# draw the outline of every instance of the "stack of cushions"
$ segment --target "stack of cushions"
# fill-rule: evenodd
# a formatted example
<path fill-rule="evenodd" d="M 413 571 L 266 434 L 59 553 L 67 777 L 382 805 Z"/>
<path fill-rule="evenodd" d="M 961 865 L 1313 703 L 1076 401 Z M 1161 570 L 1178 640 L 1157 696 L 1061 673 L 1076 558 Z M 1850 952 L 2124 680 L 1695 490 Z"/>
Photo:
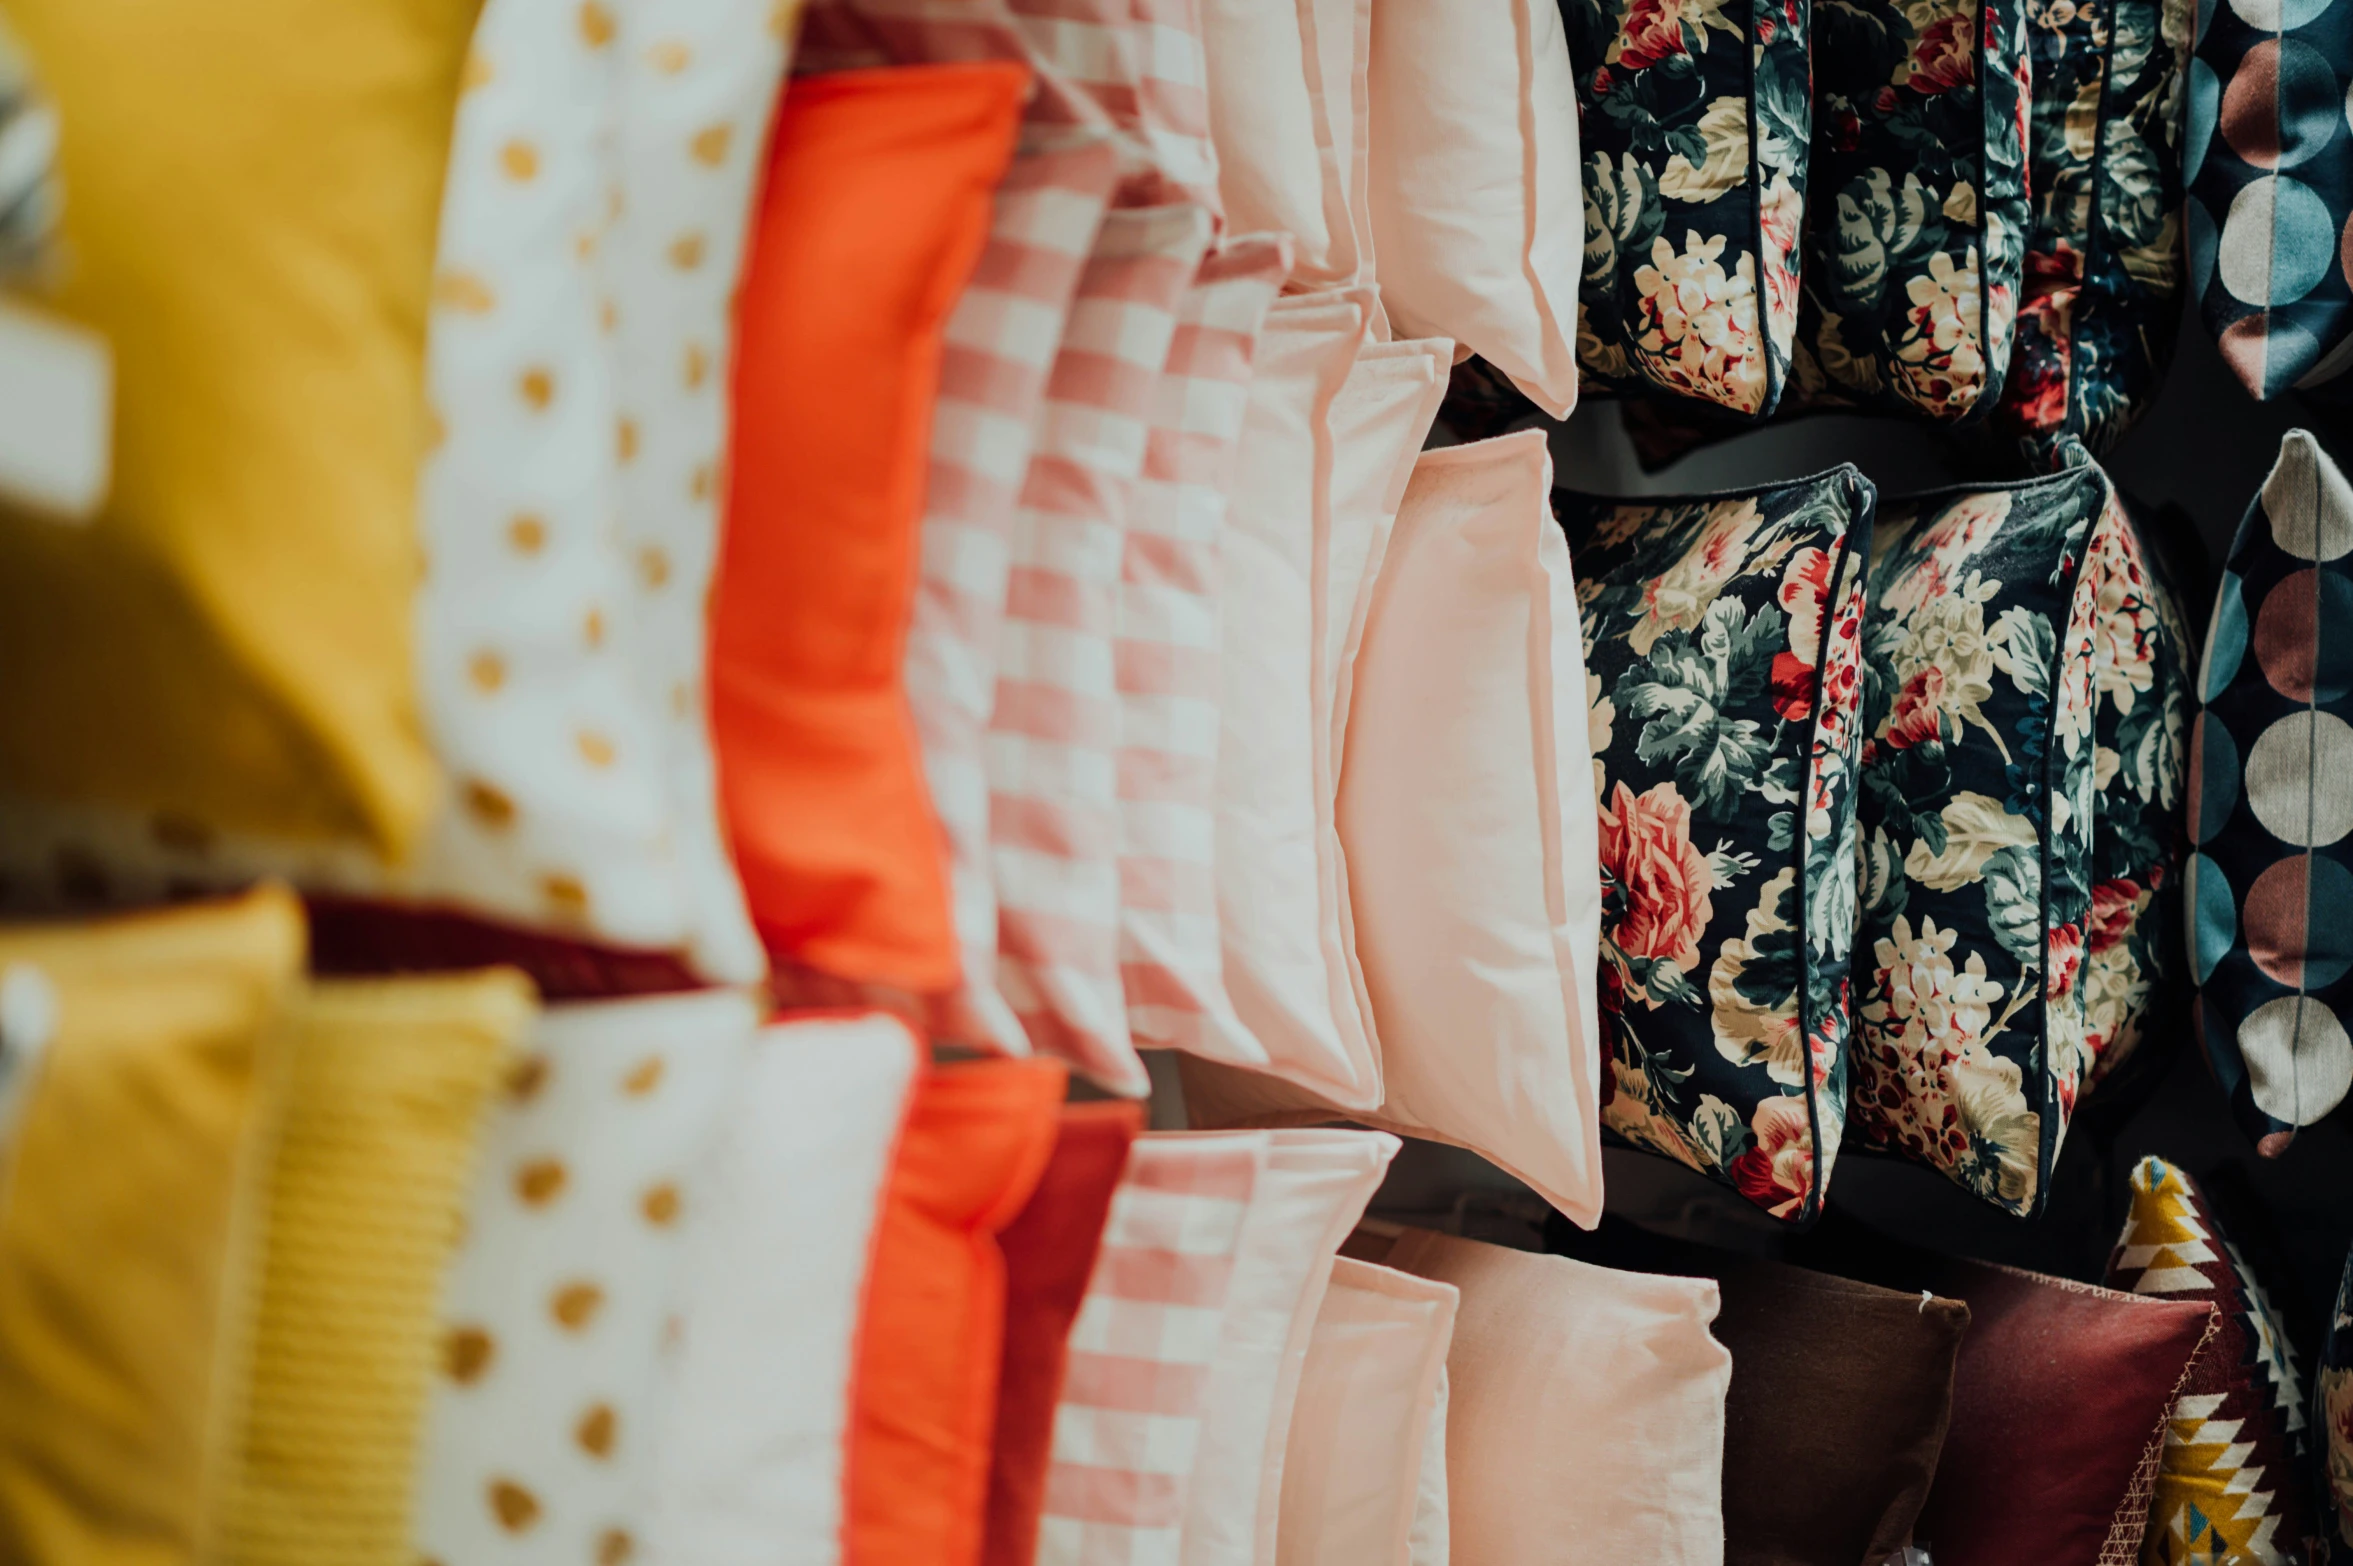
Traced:
<path fill-rule="evenodd" d="M 2196 1183 L 2175 1166 L 2153 1156 L 2136 1163 L 2130 1177 L 2131 1207 L 2107 1267 L 2107 1285 L 2142 1295 L 2213 1303 L 2218 1313 L 2214 1339 L 2198 1357 L 2174 1407 L 2152 1500 L 2145 1560 L 2305 1558 L 2315 1522 L 2307 1496 L 2310 1445 L 2303 1391 L 2292 1349 L 2267 1296 Z"/>
<path fill-rule="evenodd" d="M 2282 1154 L 2299 1131 L 2335 1109 L 2353 1083 L 2353 1044 L 2345 1028 L 2353 965 L 2337 913 L 2353 889 L 2353 793 L 2348 793 L 2346 759 L 2353 756 L 2353 687 L 2339 653 L 2353 597 L 2346 556 L 2353 548 L 2353 490 L 2310 434 L 2294 430 L 2236 532 L 2215 601 L 2199 676 L 2187 808 L 2191 853 L 2184 908 L 2204 1051 L 2242 1129 L 2266 1156 Z"/>
<path fill-rule="evenodd" d="M 1728 1183 L 1775 1216 L 1802 1221 L 1818 1213 L 1840 1140 L 1853 1012 L 1846 968 L 1855 925 L 1857 778 L 1861 747 L 1863 564 L 1873 537 L 1873 490 L 1851 467 L 1795 483 L 1684 502 L 1632 504 L 1558 491 L 1553 502 L 1578 567 L 1602 875 L 1601 1014 L 1609 1071 L 1602 1122 L 1619 1135 Z"/>

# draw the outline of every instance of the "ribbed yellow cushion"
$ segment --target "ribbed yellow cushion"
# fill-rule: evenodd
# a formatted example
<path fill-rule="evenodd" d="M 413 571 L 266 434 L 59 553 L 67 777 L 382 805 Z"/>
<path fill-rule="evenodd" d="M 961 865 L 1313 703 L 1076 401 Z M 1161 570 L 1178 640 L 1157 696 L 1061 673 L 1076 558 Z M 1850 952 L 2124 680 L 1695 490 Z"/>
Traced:
<path fill-rule="evenodd" d="M 208 1504 L 207 1467 L 244 1345 L 254 1254 L 243 1213 L 265 1174 L 270 1101 L 289 1054 L 286 1006 L 297 990 L 305 942 L 300 906 L 274 889 L 224 904 L 76 926 L 0 930 L 0 974 L 25 965 L 43 974 L 57 998 L 56 1028 L 16 1120 L 0 1189 L 0 1561 L 98 1566 L 189 1562 L 195 1555 Z"/>
<path fill-rule="evenodd" d="M 239 1566 L 411 1566 L 411 1510 L 442 1276 L 455 1245 L 480 1125 L 504 1055 L 531 1021 L 533 996 L 521 976 L 500 970 L 457 977 L 315 983 L 298 1011 L 295 1056 L 268 1197 L 262 1291 L 247 1408 L 228 1455 L 219 1559 Z"/>
<path fill-rule="evenodd" d="M 412 491 L 426 433 L 421 363 L 435 230 L 456 92 L 477 0 L 207 0 L 8 0 L 7 9 L 61 114 L 65 260 L 58 305 L 107 334 L 117 359 L 118 407 L 112 498 L 94 526 L 0 516 L 0 665 L 11 672 L 0 716 L 0 791 L 41 799 L 119 803 L 206 825 L 280 835 L 363 835 L 395 849 L 425 820 L 437 784 L 415 709 L 409 622 L 418 567 Z"/>

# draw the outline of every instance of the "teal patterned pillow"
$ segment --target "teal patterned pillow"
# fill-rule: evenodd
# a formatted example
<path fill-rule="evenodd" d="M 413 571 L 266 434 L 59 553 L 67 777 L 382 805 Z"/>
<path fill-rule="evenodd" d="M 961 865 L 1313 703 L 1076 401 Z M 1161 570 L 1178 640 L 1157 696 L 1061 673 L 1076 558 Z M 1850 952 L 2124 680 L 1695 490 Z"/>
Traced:
<path fill-rule="evenodd" d="M 1693 397 L 1757 419 L 1772 413 L 1789 378 L 1799 297 L 1799 255 L 1811 110 L 1807 43 L 1808 0 L 1560 0 L 1577 77 L 1585 177 L 1585 270 L 1579 303 L 1578 354 L 1588 387 L 1620 392 L 1646 388 Z"/>
<path fill-rule="evenodd" d="M 2027 41 L 2020 0 L 1818 0 L 1813 38 L 1817 108 L 1813 139 L 1806 286 L 1797 371 L 1808 404 L 1852 403 L 1952 422 L 1968 421 L 1994 408 L 2009 361 L 2027 221 L 2024 112 Z"/>
<path fill-rule="evenodd" d="M 1858 1030 L 1852 1115 L 1859 1138 L 1935 1167 L 1984 1200 L 2023 1217 L 2040 1211 L 2068 1118 L 2100 1052 L 2128 1047 L 2154 979 L 2166 920 L 2149 917 L 2157 889 L 2173 880 L 2171 816 L 2180 792 L 2184 685 L 2178 615 L 2157 607 L 2145 554 L 2104 473 L 2071 443 L 2059 474 L 2014 485 L 1910 497 L 1884 507 L 1870 572 L 1861 805 L 1863 921 L 1857 941 Z"/>
<path fill-rule="evenodd" d="M 1849 962 L 1856 919 L 1855 777 L 1859 758 L 1864 557 L 1872 531 L 1873 489 L 1851 466 L 1795 483 L 1701 499 L 1635 503 L 1556 491 L 1555 508 L 1572 546 L 1588 679 L 1603 885 L 1601 1003 L 1611 1066 L 1602 1121 L 1617 1134 L 1726 1182 L 1774 1216 L 1803 1220 L 1818 1214 L 1843 1129 L 1850 1025 Z"/>

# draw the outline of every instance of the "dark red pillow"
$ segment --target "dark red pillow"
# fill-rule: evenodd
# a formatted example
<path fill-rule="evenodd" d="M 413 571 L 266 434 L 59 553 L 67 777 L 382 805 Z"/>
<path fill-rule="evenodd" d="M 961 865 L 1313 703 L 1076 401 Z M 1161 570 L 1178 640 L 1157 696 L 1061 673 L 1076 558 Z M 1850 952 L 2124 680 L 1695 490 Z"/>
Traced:
<path fill-rule="evenodd" d="M 1054 1413 L 1062 1389 L 1069 1333 L 1085 1293 L 1113 1196 L 1133 1140 L 1142 1128 L 1142 1106 L 1125 1101 L 1065 1105 L 1051 1159 L 1030 1200 L 998 1240 L 1006 1263 L 1006 1307 L 995 1433 L 986 1512 L 983 1566 L 1032 1566 L 1051 1449 Z"/>

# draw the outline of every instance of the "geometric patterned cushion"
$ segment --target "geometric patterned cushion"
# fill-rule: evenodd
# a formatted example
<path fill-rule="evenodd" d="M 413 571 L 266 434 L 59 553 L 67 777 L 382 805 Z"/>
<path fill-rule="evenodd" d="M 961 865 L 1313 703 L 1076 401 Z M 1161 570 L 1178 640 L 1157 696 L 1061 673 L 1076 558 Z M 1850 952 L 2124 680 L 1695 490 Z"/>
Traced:
<path fill-rule="evenodd" d="M 2198 684 L 2203 704 L 2193 730 L 2187 814 L 2195 849 L 2187 880 L 2188 924 L 2201 1031 L 2210 1063 L 2246 1134 L 2271 1157 L 2343 1099 L 2353 1078 L 2353 1048 L 2344 1019 L 2353 999 L 2353 929 L 2340 913 L 2353 899 L 2353 639 L 2353 490 L 2308 434 L 2294 430 L 2233 542 L 2217 598 Z"/>
<path fill-rule="evenodd" d="M 2107 1286 L 2139 1294 L 2215 1304 L 2219 1330 L 2193 1363 L 2174 1408 L 2141 1555 L 2144 1566 L 2227 1561 L 2267 1562 L 2303 1559 L 2312 1520 L 2305 1496 L 2306 1418 L 2294 1355 L 2267 1298 L 2195 1183 L 2166 1161 L 2149 1156 L 2130 1175 L 2130 1211 L 2106 1269 Z"/>

